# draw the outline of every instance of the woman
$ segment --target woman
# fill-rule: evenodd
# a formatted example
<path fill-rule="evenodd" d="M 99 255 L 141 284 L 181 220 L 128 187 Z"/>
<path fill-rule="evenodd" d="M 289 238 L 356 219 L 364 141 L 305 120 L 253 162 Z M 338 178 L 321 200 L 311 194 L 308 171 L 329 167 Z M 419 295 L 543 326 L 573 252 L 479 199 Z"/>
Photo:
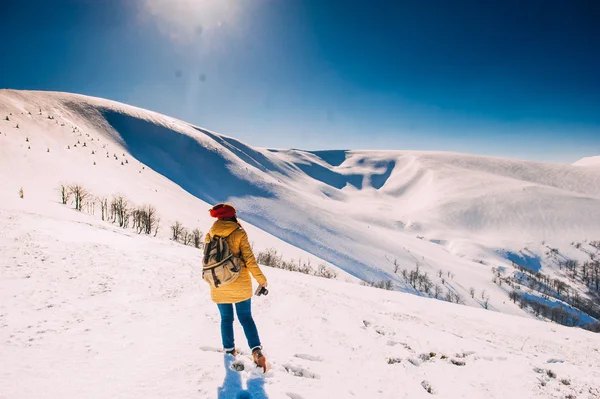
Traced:
<path fill-rule="evenodd" d="M 256 326 L 251 313 L 252 282 L 250 276 L 250 272 L 262 288 L 267 286 L 266 278 L 260 269 L 253 253 L 246 233 L 237 220 L 235 207 L 221 203 L 210 209 L 211 217 L 217 218 L 206 237 L 205 243 L 209 243 L 214 236 L 224 237 L 233 255 L 240 258 L 242 266 L 239 276 L 235 281 L 227 285 L 216 288 L 211 287 L 211 298 L 217 304 L 221 317 L 221 332 L 224 351 L 229 354 L 236 356 L 233 325 L 234 317 L 233 305 L 235 304 L 236 312 L 243 329 L 250 348 L 254 362 L 266 372 L 266 359 L 262 352 L 262 347 Z"/>

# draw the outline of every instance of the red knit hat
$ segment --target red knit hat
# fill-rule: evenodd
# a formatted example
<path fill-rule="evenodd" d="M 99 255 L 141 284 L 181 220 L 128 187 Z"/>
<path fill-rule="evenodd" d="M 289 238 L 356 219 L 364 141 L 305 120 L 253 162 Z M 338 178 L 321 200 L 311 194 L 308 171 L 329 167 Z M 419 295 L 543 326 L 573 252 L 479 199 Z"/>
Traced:
<path fill-rule="evenodd" d="M 231 218 L 235 216 L 236 216 L 236 211 L 234 207 L 232 205 L 224 203 L 221 203 L 214 206 L 209 210 L 210 214 L 211 217 L 218 218 Z"/>

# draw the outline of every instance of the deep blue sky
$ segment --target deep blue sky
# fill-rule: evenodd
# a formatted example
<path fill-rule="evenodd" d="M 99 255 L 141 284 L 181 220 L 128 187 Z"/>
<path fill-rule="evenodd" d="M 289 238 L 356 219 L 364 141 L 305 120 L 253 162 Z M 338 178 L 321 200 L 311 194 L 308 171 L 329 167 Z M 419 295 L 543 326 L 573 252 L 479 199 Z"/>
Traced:
<path fill-rule="evenodd" d="M 69 0 L 42 1 L 4 0 L 0 16 L 0 87 L 9 88 L 68 91 L 113 99 L 168 114 L 259 146 L 283 148 L 328 149 L 425 149 L 458 151 L 568 163 L 600 151 L 600 0 L 430 0 L 400 1 L 302 0 Z"/>

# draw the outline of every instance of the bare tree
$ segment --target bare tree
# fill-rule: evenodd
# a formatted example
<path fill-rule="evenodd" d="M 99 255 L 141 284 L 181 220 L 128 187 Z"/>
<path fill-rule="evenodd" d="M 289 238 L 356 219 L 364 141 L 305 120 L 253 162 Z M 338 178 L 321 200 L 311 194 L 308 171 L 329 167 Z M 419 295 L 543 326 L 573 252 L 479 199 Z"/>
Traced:
<path fill-rule="evenodd" d="M 71 193 L 69 188 L 70 187 L 64 184 L 61 184 L 59 187 L 59 191 L 61 195 L 61 203 L 64 205 L 66 205 L 70 198 Z"/>
<path fill-rule="evenodd" d="M 192 231 L 192 242 L 194 247 L 199 249 L 203 247 L 202 236 L 203 234 L 197 228 Z"/>
<path fill-rule="evenodd" d="M 98 197 L 98 199 L 97 199 L 100 204 L 101 210 L 101 217 L 102 221 L 104 221 L 108 219 L 108 201 L 106 197 Z"/>
<path fill-rule="evenodd" d="M 469 290 L 469 293 L 472 298 L 474 298 L 475 294 L 475 290 L 472 286 Z"/>
<path fill-rule="evenodd" d="M 78 184 L 74 184 L 69 186 L 69 191 L 71 195 L 73 195 L 75 203 L 75 208 L 77 211 L 81 211 L 91 194 L 82 186 Z"/>
<path fill-rule="evenodd" d="M 138 208 L 133 210 L 132 215 L 132 220 L 133 226 L 132 226 L 137 232 L 139 235 L 144 229 L 144 209 L 142 208 Z"/>
<path fill-rule="evenodd" d="M 22 187 L 21 187 L 19 191 L 19 196 L 22 200 L 24 197 L 24 191 Z"/>
<path fill-rule="evenodd" d="M 175 222 L 175 223 L 171 225 L 172 239 L 174 241 L 179 241 L 180 237 L 183 232 L 184 228 L 182 224 L 178 221 Z"/>
<path fill-rule="evenodd" d="M 181 235 L 181 240 L 182 244 L 187 245 L 189 245 L 190 244 L 192 240 L 192 236 L 188 230 L 184 227 L 181 232 L 180 237 Z"/>
<path fill-rule="evenodd" d="M 151 234 L 154 229 L 155 225 L 158 223 L 158 219 L 156 210 L 152 205 L 148 205 L 144 207 L 144 218 L 145 218 L 144 222 L 145 234 Z"/>
<path fill-rule="evenodd" d="M 442 288 L 437 284 L 433 287 L 433 290 L 434 298 L 439 299 L 442 292 Z"/>
<path fill-rule="evenodd" d="M 130 214 L 130 205 L 128 201 L 123 195 L 118 195 L 113 197 L 111 201 L 110 208 L 110 216 L 113 223 L 117 223 L 121 228 L 127 228 L 129 224 Z"/>
<path fill-rule="evenodd" d="M 154 231 L 154 237 L 156 237 L 160 226 L 160 218 L 157 218 L 156 223 L 156 225 Z"/>

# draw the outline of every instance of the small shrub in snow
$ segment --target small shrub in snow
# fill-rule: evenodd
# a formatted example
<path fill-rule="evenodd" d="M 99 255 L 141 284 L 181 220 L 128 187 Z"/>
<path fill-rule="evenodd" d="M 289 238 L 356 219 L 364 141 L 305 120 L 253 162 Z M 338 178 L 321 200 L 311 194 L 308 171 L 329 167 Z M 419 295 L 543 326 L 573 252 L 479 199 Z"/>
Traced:
<path fill-rule="evenodd" d="M 337 272 L 334 270 L 322 264 L 318 266 L 317 270 L 313 269 L 310 260 L 306 261 L 298 260 L 297 264 L 294 260 L 288 261 L 284 260 L 275 248 L 270 248 L 257 253 L 256 258 L 258 263 L 267 266 L 278 268 L 289 271 L 298 272 L 305 274 L 331 279 L 337 278 Z"/>
<path fill-rule="evenodd" d="M 549 369 L 545 371 L 547 372 L 546 373 L 548 377 L 552 378 L 556 378 L 557 376 L 557 374 L 551 370 Z"/>
<path fill-rule="evenodd" d="M 489 299 L 490 299 L 489 297 L 485 297 L 485 298 L 482 303 L 483 307 L 487 310 L 489 307 Z"/>
<path fill-rule="evenodd" d="M 24 191 L 22 187 L 21 187 L 19 191 L 19 196 L 22 200 L 24 197 Z"/>
<path fill-rule="evenodd" d="M 460 294 L 451 290 L 448 290 L 446 294 L 445 299 L 446 301 L 458 304 L 464 304 L 464 300 Z"/>
<path fill-rule="evenodd" d="M 329 279 L 335 279 L 337 276 L 337 272 L 333 269 L 328 268 L 326 265 L 322 264 L 321 263 L 318 267 L 317 271 L 315 272 L 315 276 L 321 277 Z"/>
<path fill-rule="evenodd" d="M 394 358 L 389 358 L 387 359 L 387 363 L 391 365 L 401 363 L 402 359 L 401 358 L 393 357 Z"/>
<path fill-rule="evenodd" d="M 393 282 L 392 281 L 388 279 L 389 280 L 371 281 L 362 281 L 361 284 L 365 286 L 368 286 L 376 288 L 388 290 L 392 290 L 393 286 Z"/>

